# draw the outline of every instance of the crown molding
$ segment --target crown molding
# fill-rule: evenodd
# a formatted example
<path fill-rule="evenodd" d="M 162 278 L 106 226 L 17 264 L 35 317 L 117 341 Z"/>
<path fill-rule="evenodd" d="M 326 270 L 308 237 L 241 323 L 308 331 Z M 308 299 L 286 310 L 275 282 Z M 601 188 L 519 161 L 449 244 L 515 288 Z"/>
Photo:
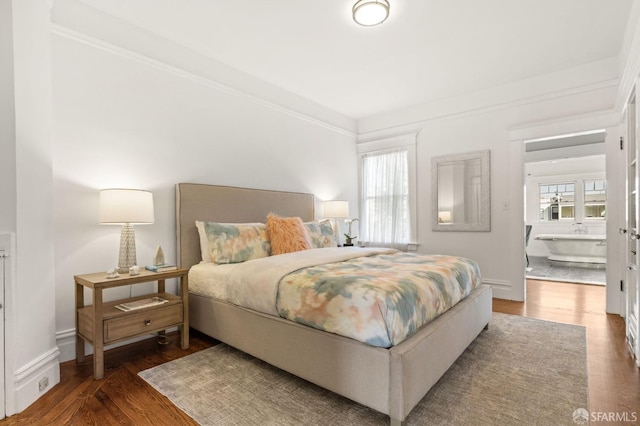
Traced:
<path fill-rule="evenodd" d="M 561 98 L 603 90 L 616 88 L 619 83 L 619 79 L 609 79 L 594 83 L 543 94 L 499 102 L 489 102 L 479 105 L 472 105 L 466 108 L 462 107 L 443 108 L 442 110 L 426 116 L 422 119 L 408 122 L 402 122 L 395 124 L 391 124 L 385 127 L 367 131 L 362 131 L 358 133 L 358 140 L 363 142 L 405 133 L 417 132 L 428 123 L 457 119 L 503 110 L 535 104 L 542 102 L 552 101 Z M 448 105 L 465 103 L 454 99 L 453 103 L 448 101 Z"/>

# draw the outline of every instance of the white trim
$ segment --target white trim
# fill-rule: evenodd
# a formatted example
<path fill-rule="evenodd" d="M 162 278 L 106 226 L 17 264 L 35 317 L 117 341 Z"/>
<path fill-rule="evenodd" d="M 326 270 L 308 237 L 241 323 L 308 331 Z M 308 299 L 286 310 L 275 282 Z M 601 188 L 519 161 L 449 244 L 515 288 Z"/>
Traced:
<path fill-rule="evenodd" d="M 513 127 L 509 129 L 509 140 L 521 142 L 558 135 L 574 133 L 580 133 L 592 130 L 607 128 L 619 125 L 621 117 L 619 112 L 612 110 L 598 112 L 572 116 L 546 121 Z"/>
<path fill-rule="evenodd" d="M 406 134 L 378 140 L 365 142 L 358 142 L 356 145 L 358 154 L 362 154 L 385 150 L 399 147 L 412 146 L 416 147 L 417 141 L 418 133 L 409 133 L 411 134 Z"/>
<path fill-rule="evenodd" d="M 337 133 L 353 137 L 357 136 L 355 132 L 349 129 L 337 126 L 326 121 L 309 116 L 247 92 L 184 69 L 133 51 L 70 29 L 59 24 L 51 23 L 52 34 L 53 34 L 99 49 L 108 53 L 120 56 L 155 68 L 209 88 L 246 99 L 257 104 Z"/>
<path fill-rule="evenodd" d="M 490 285 L 492 288 L 497 289 L 511 289 L 512 286 L 510 281 L 494 279 L 490 279 L 486 278 L 482 280 L 482 284 Z"/>
<path fill-rule="evenodd" d="M 14 233 L 0 235 L 0 245 L 8 256 L 5 267 L 4 305 L 2 309 L 4 317 L 4 346 L 0 349 L 4 351 L 4 365 L 0 367 L 4 369 L 4 383 L 5 411 L 4 415 L 9 416 L 18 412 L 16 408 L 16 396 L 15 381 L 12 379 L 14 374 L 13 367 L 15 360 L 15 351 L 5 349 L 7 348 L 16 348 L 15 329 L 16 320 L 15 317 L 15 310 L 16 304 L 15 299 L 16 267 L 16 234 Z"/>
<path fill-rule="evenodd" d="M 21 412 L 54 386 L 60 382 L 59 356 L 60 352 L 56 346 L 33 361 L 19 369 L 13 376 L 13 382 L 15 390 L 14 413 Z M 39 381 L 45 377 L 48 378 L 48 386 L 40 392 L 39 388 Z"/>
<path fill-rule="evenodd" d="M 488 285 L 492 288 L 492 296 L 494 299 L 498 299 L 513 300 L 513 289 L 512 284 L 510 281 L 494 279 L 489 279 L 483 278 L 481 284 Z"/>
<path fill-rule="evenodd" d="M 14 379 L 17 384 L 27 379 L 34 374 L 44 366 L 52 362 L 53 361 L 57 361 L 60 352 L 59 351 L 58 347 L 54 347 L 39 357 L 33 360 L 29 363 L 17 370 L 14 375 Z"/>
<path fill-rule="evenodd" d="M 619 79 L 610 79 L 602 81 L 544 94 L 520 98 L 517 99 L 465 108 L 450 108 L 450 111 L 433 114 L 427 118 L 394 124 L 385 127 L 358 133 L 359 140 L 370 140 L 389 136 L 393 134 L 410 132 L 422 128 L 430 123 L 441 121 L 454 120 L 483 114 L 495 111 L 503 110 L 531 105 L 543 102 L 596 91 L 604 89 L 618 87 L 619 83 Z"/>
<path fill-rule="evenodd" d="M 524 186 L 525 182 L 524 171 L 524 141 L 544 137 L 580 132 L 597 129 L 606 129 L 605 144 L 608 158 L 611 151 L 616 149 L 613 137 L 620 123 L 621 117 L 620 113 L 612 110 L 566 117 L 549 121 L 528 124 L 509 129 L 509 138 L 511 145 L 510 166 L 511 164 L 510 203 L 512 210 L 509 244 L 512 247 L 522 247 L 522 251 L 516 250 L 511 250 L 511 263 L 520 262 L 524 259 L 525 252 L 524 235 L 524 213 L 516 215 L 515 207 L 523 208 L 524 202 Z M 611 308 L 620 305 L 616 282 L 609 282 L 615 274 L 608 270 L 607 277 L 607 307 L 608 313 L 620 313 Z M 515 273 L 518 273 L 517 281 L 518 285 L 513 292 L 522 291 L 523 301 L 526 297 L 526 279 L 523 268 L 521 285 L 519 277 L 520 271 L 514 270 L 514 281 L 516 278 Z M 613 219 L 617 217 L 616 209 L 620 207 L 613 202 L 609 204 L 608 218 Z M 611 168 L 607 167 L 607 181 L 612 172 Z M 613 232 L 607 228 L 607 238 Z"/>
<path fill-rule="evenodd" d="M 596 134 L 602 134 L 603 137 L 605 133 L 605 129 L 594 129 L 596 130 L 591 130 L 580 132 L 576 132 L 562 135 L 542 137 L 537 139 L 527 140 L 523 141 L 526 143 L 539 142 L 552 140 L 570 138 L 578 136 L 584 136 Z"/>
<path fill-rule="evenodd" d="M 76 332 L 75 327 L 66 331 L 56 332 L 56 344 L 60 351 L 60 362 L 64 362 L 74 360 L 76 356 L 75 348 L 76 342 Z M 85 353 L 88 354 L 89 353 L 85 348 Z"/>

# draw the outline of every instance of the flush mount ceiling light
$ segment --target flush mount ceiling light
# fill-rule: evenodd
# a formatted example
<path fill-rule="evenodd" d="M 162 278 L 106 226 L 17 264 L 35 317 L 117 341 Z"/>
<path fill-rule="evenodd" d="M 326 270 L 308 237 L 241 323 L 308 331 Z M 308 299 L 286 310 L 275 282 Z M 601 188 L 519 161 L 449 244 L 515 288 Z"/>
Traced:
<path fill-rule="evenodd" d="M 390 6 L 388 0 L 359 0 L 354 5 L 352 11 L 354 21 L 360 25 L 365 26 L 373 26 L 381 24 L 388 18 Z"/>

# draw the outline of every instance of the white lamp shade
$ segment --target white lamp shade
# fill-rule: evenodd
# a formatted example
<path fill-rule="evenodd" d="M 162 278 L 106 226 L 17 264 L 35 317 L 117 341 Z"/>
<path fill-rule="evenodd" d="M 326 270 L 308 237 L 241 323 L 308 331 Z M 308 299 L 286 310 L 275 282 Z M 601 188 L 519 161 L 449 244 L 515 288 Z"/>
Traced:
<path fill-rule="evenodd" d="M 105 189 L 100 191 L 99 214 L 99 224 L 150 224 L 154 223 L 154 213 L 153 196 L 151 192 L 147 191 L 132 189 Z"/>
<path fill-rule="evenodd" d="M 381 24 L 388 18 L 390 6 L 388 0 L 360 0 L 355 3 L 352 10 L 354 22 L 364 26 L 373 26 Z"/>
<path fill-rule="evenodd" d="M 441 223 L 452 223 L 452 212 L 450 211 L 439 211 L 438 214 L 438 222 Z"/>
<path fill-rule="evenodd" d="M 333 201 L 326 201 L 324 204 L 324 218 L 349 218 L 349 206 L 348 201 L 335 200 Z"/>

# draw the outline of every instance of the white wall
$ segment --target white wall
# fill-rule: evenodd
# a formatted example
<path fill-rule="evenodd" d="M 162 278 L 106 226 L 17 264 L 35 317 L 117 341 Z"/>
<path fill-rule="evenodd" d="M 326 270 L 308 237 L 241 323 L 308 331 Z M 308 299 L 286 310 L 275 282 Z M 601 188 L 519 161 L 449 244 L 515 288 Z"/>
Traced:
<path fill-rule="evenodd" d="M 0 201 L 0 233 L 15 232 L 16 228 L 15 221 L 16 215 L 15 206 L 16 202 L 15 125 L 15 113 L 13 67 L 13 35 L 12 2 L 8 1 L 0 1 L 0 8 L 0 183 Z"/>
<path fill-rule="evenodd" d="M 174 188 L 177 182 L 194 182 L 314 193 L 316 197 L 316 214 L 321 217 L 320 200 L 347 199 L 354 210 L 357 205 L 357 183 L 355 135 L 331 122 L 292 111 L 288 93 L 279 97 L 277 88 L 268 87 L 271 99 L 267 101 L 250 93 L 215 80 L 215 75 L 191 72 L 193 55 L 163 63 L 135 39 L 128 39 L 124 45 L 115 35 L 71 32 L 67 29 L 77 24 L 66 11 L 54 11 L 54 17 L 66 27 L 57 26 L 53 38 L 53 65 L 54 147 L 52 158 L 54 178 L 54 211 L 56 258 L 56 327 L 63 360 L 74 358 L 74 275 L 108 269 L 117 263 L 119 228 L 97 225 L 98 190 L 109 187 L 128 187 L 153 191 L 156 217 L 154 225 L 136 226 L 138 264 L 150 263 L 156 245 L 161 244 L 168 262 L 176 262 Z M 105 300 L 115 299 L 150 291 L 150 284 L 107 290 Z M 127 28 L 131 37 L 143 36 L 133 28 Z M 253 81 L 251 91 L 259 85 Z"/>
<path fill-rule="evenodd" d="M 517 138 L 518 130 L 541 123 L 552 123 L 576 116 L 586 117 L 575 131 L 593 130 L 599 126 L 589 127 L 589 115 L 611 111 L 616 97 L 615 61 L 607 65 L 600 63 L 551 76 L 541 76 L 531 81 L 514 84 L 484 92 L 484 106 L 480 96 L 474 94 L 442 102 L 439 110 L 436 105 L 422 105 L 359 121 L 360 141 L 370 141 L 397 133 L 418 131 L 418 238 L 420 252 L 455 254 L 469 257 L 479 262 L 484 282 L 491 284 L 497 297 L 516 300 L 524 300 L 524 148 L 522 139 Z M 435 156 L 479 150 L 491 149 L 491 232 L 433 232 L 430 225 L 431 185 L 430 158 Z M 539 81 L 554 81 L 549 85 L 538 85 Z M 550 86 L 559 91 L 553 94 L 548 92 Z M 554 136 L 557 132 L 539 136 Z"/>
<path fill-rule="evenodd" d="M 25 408 L 44 393 L 38 390 L 38 381 L 46 376 L 49 382 L 48 390 L 59 381 L 58 351 L 55 339 L 55 307 L 50 303 L 54 298 L 54 250 L 52 212 L 51 118 L 51 96 L 49 2 L 42 0 L 2 2 L 2 36 L 0 66 L 4 77 L 1 84 L 3 96 L 1 105 L 3 146 L 2 150 L 3 188 L 2 194 L 3 206 L 0 230 L 16 233 L 16 249 L 13 264 L 15 268 L 15 280 L 5 284 L 6 304 L 5 310 L 6 413 L 10 415 Z M 13 42 L 10 49 L 6 41 Z"/>

